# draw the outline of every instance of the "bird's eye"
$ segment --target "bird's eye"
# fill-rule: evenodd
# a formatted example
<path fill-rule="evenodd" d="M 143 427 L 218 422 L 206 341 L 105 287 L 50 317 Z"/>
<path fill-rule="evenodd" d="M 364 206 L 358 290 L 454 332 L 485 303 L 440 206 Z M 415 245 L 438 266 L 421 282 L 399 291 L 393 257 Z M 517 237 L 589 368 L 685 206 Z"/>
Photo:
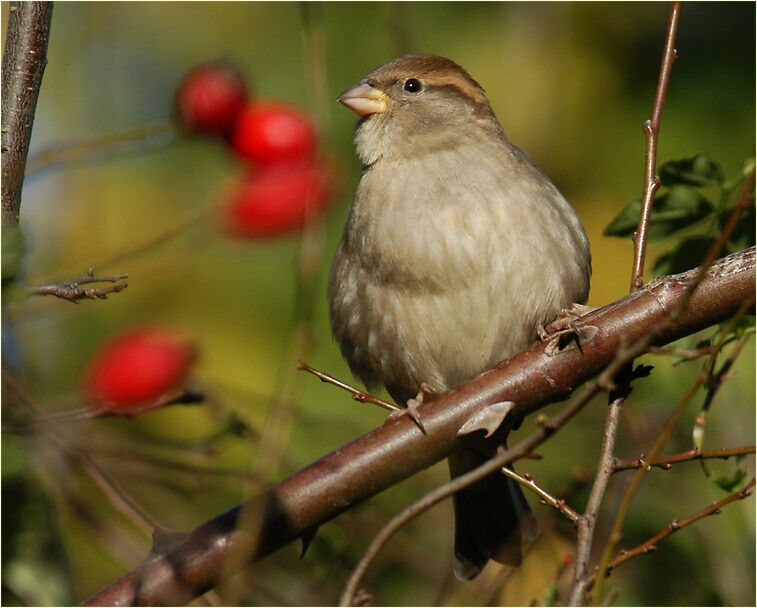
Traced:
<path fill-rule="evenodd" d="M 422 87 L 421 83 L 418 79 L 414 78 L 409 78 L 411 79 L 406 80 L 403 86 L 404 90 L 411 93 L 416 93 L 421 91 Z"/>

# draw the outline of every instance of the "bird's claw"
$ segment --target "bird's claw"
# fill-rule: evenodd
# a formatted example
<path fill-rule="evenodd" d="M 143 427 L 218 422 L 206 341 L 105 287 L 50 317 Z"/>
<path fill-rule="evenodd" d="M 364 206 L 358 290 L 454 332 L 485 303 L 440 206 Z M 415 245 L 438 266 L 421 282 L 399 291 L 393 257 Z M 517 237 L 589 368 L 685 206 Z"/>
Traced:
<path fill-rule="evenodd" d="M 405 409 L 395 411 L 390 414 L 389 418 L 394 419 L 404 415 L 408 415 L 423 433 L 427 435 L 427 431 L 419 413 L 418 408 L 423 402 L 425 397 L 428 397 L 436 393 L 435 388 L 425 383 L 421 383 L 421 389 L 415 397 L 407 400 Z"/>
<path fill-rule="evenodd" d="M 537 327 L 538 337 L 545 346 L 544 351 L 548 356 L 554 355 L 568 347 L 563 338 L 567 336 L 573 336 L 577 349 L 582 350 L 582 344 L 588 342 L 597 334 L 598 328 L 594 326 L 585 326 L 579 327 L 575 324 L 576 320 L 594 310 L 596 308 L 574 303 L 570 309 L 562 309 L 554 320 L 546 325 Z"/>

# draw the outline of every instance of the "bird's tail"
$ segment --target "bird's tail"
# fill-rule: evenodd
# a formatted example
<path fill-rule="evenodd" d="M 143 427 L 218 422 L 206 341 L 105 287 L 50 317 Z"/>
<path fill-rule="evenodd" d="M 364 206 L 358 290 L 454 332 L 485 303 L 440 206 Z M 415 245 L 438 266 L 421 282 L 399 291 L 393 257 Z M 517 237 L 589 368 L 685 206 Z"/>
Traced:
<path fill-rule="evenodd" d="M 521 563 L 524 547 L 538 536 L 538 525 L 518 483 L 499 472 L 497 472 L 454 494 L 455 527 L 454 572 L 457 579 L 470 580 L 482 571 L 489 559 L 511 566 L 517 566 Z M 453 478 L 461 475 L 482 464 L 488 458 L 470 449 L 463 448 L 452 453 L 447 461 Z"/>

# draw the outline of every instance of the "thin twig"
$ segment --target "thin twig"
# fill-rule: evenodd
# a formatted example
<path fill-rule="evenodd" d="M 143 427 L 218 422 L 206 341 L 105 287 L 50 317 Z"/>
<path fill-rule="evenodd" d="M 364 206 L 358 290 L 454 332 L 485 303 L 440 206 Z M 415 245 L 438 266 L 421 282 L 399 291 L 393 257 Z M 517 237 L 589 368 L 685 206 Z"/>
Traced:
<path fill-rule="evenodd" d="M 51 295 L 68 301 L 77 304 L 84 299 L 94 300 L 99 299 L 107 299 L 108 294 L 120 292 L 128 287 L 128 274 L 123 273 L 111 276 L 95 277 L 93 268 L 89 268 L 86 275 L 66 282 L 32 287 L 27 290 L 27 296 L 42 296 Z M 110 286 L 98 288 L 81 288 L 80 286 L 94 283 L 111 283 Z"/>
<path fill-rule="evenodd" d="M 686 349 L 674 347 L 650 347 L 648 350 L 648 354 L 671 356 L 677 357 L 683 360 L 688 361 L 712 354 L 713 350 L 713 347 L 708 345 L 698 348 Z"/>
<path fill-rule="evenodd" d="M 606 571 L 606 577 L 616 567 L 633 557 L 655 551 L 659 542 L 681 529 L 705 517 L 719 514 L 721 508 L 733 502 L 744 499 L 752 494 L 751 489 L 755 484 L 754 476 L 744 487 L 721 500 L 713 503 L 707 507 L 681 520 L 674 519 L 657 534 L 646 541 L 629 550 L 621 550 L 610 563 Z M 598 570 L 589 579 L 590 584 L 594 583 Z"/>
<path fill-rule="evenodd" d="M 672 67 L 677 55 L 675 47 L 675 40 L 679 22 L 681 2 L 673 2 L 670 12 L 665 40 L 664 48 L 653 107 L 651 119 L 646 121 L 644 125 L 644 130 L 646 141 L 644 186 L 641 211 L 637 229 L 633 236 L 634 246 L 634 256 L 632 269 L 631 292 L 643 287 L 644 281 L 643 277 L 646 248 L 653 204 L 655 194 L 660 184 L 660 180 L 656 173 L 657 151 L 657 142 L 662 114 Z"/>
<path fill-rule="evenodd" d="M 100 161 L 116 156 L 133 153 L 141 153 L 174 142 L 178 137 L 178 132 L 171 121 L 158 121 L 109 133 L 95 135 L 87 138 L 50 147 L 39 152 L 28 160 L 26 172 L 27 178 L 47 170 L 64 166 L 96 160 Z"/>
<path fill-rule="evenodd" d="M 1 136 L 2 144 L 2 179 L 0 199 L 2 227 L 18 225 L 27 158 L 38 97 L 47 60 L 47 51 L 53 6 L 52 2 L 10 2 L 5 47 L 2 64 Z"/>
<path fill-rule="evenodd" d="M 401 411 L 402 408 L 358 389 L 349 384 L 338 379 L 324 372 L 319 371 L 300 360 L 297 363 L 297 369 L 313 374 L 323 382 L 331 384 L 343 389 L 352 394 L 354 401 L 371 403 L 390 411 Z"/>
<path fill-rule="evenodd" d="M 132 418 L 145 413 L 177 404 L 190 405 L 203 402 L 205 398 L 203 393 L 190 389 L 186 389 L 177 395 L 162 398 L 154 402 L 126 410 L 110 407 L 83 407 L 39 416 L 19 422 L 2 422 L 2 432 L 23 433 L 35 431 L 42 426 L 87 420 L 95 418 Z"/>
<path fill-rule="evenodd" d="M 653 459 L 647 459 L 643 454 L 634 459 L 615 459 L 614 472 L 624 471 L 633 469 L 657 467 L 666 470 L 672 469 L 673 464 L 710 459 L 721 459 L 726 460 L 734 456 L 746 455 L 755 453 L 755 445 L 749 445 L 732 448 L 724 448 L 709 450 L 700 450 L 696 448 L 687 451 Z"/>
<path fill-rule="evenodd" d="M 58 448 L 76 458 L 81 467 L 94 482 L 98 485 L 113 507 L 122 513 L 138 528 L 144 533 L 149 536 L 156 524 L 155 520 L 96 463 L 86 451 L 69 443 L 60 433 L 61 425 L 45 425 L 43 428 L 49 438 Z M 12 394 L 12 399 L 38 415 L 43 409 L 28 395 L 17 379 L 11 372 L 3 370 L 3 395 Z"/>
<path fill-rule="evenodd" d="M 504 475 L 511 478 L 524 487 L 530 490 L 539 496 L 541 502 L 554 508 L 561 513 L 576 526 L 579 518 L 578 513 L 568 506 L 564 499 L 557 499 L 537 484 L 532 476 L 528 474 L 520 475 L 507 467 L 503 467 L 501 471 Z"/>
<path fill-rule="evenodd" d="M 269 407 L 266 421 L 263 427 L 254 465 L 256 471 L 263 471 L 272 476 L 276 475 L 288 443 L 288 439 L 298 412 L 302 383 L 300 376 L 291 365 L 291 361 L 306 358 L 311 352 L 315 343 L 315 306 L 318 283 L 325 252 L 325 231 L 323 218 L 317 215 L 307 200 L 306 211 L 299 244 L 296 273 L 295 308 L 294 325 L 277 383 L 277 389 Z M 317 3 L 303 2 L 300 11 L 303 36 L 304 85 L 311 93 L 305 97 L 308 101 L 308 114 L 316 125 L 319 132 L 325 132 L 330 120 L 330 104 L 328 94 L 325 53 L 325 37 L 322 21 L 322 7 Z"/>
<path fill-rule="evenodd" d="M 201 207 L 185 219 L 142 242 L 136 243 L 111 255 L 95 260 L 94 267 L 111 267 L 133 261 L 138 258 L 152 253 L 157 249 L 164 249 L 170 242 L 188 234 L 192 228 L 207 227 L 210 221 L 210 215 L 207 207 Z M 53 282 L 53 277 L 44 277 L 38 282 Z"/>
<path fill-rule="evenodd" d="M 389 521 L 374 538 L 363 557 L 353 571 L 340 597 L 339 606 L 351 605 L 366 571 L 391 536 L 405 524 L 451 495 L 467 487 L 516 460 L 524 457 L 556 432 L 584 407 L 600 389 L 596 382 L 589 382 L 581 393 L 572 399 L 562 412 L 553 418 L 542 422 L 537 431 L 512 448 L 499 451 L 497 455 L 470 471 L 433 490 L 417 501 L 406 508 Z"/>
<path fill-rule="evenodd" d="M 751 333 L 744 332 L 739 338 L 718 370 L 714 371 L 711 366 L 706 366 L 707 379 L 705 383 L 706 393 L 698 416 L 696 416 L 692 432 L 695 447 L 699 448 L 703 445 L 709 410 L 717 393 L 727 379 L 731 377 L 733 365 L 741 352 L 751 337 Z M 711 477 L 706 463 L 702 462 L 702 467 L 707 477 Z M 714 366 L 716 356 L 712 356 L 710 360 Z"/>
<path fill-rule="evenodd" d="M 609 403 L 597 471 L 584 514 L 577 520 L 577 546 L 574 575 L 574 582 L 569 597 L 568 606 L 577 606 L 583 604 L 588 586 L 588 573 L 592 550 L 595 527 L 609 480 L 613 472 L 614 454 L 615 444 L 622 406 L 625 400 L 625 396 L 618 396 Z"/>

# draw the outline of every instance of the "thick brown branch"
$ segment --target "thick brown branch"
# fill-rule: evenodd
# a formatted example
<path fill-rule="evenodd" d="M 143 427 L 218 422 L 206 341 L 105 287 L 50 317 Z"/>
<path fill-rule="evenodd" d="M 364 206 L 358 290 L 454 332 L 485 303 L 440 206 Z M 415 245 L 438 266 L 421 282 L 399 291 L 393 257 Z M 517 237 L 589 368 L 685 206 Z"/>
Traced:
<path fill-rule="evenodd" d="M 47 61 L 46 57 L 52 12 L 52 2 L 10 2 L 5 48 L 2 65 L 2 99 L 1 103 L 2 125 L 2 182 L 0 199 L 2 226 L 14 226 L 18 224 L 26 163 L 36 107 L 43 74 Z"/>
<path fill-rule="evenodd" d="M 753 247 L 718 261 L 708 271 L 683 312 L 672 321 L 664 322 L 675 309 L 697 274 L 697 270 L 655 280 L 637 292 L 593 312 L 577 321 L 577 326 L 596 326 L 596 335 L 578 350 L 573 345 L 550 357 L 544 353 L 544 346 L 538 342 L 483 374 L 446 393 L 427 400 L 419 408 L 427 433 L 423 434 L 409 417 L 398 417 L 313 463 L 268 491 L 200 526 L 189 534 L 186 541 L 165 555 L 152 555 L 143 564 L 88 600 L 89 605 L 140 605 L 171 604 L 197 596 L 246 565 L 265 556 L 371 496 L 446 457 L 451 450 L 459 446 L 458 429 L 484 406 L 505 401 L 517 403 L 501 430 L 506 432 L 519 418 L 569 394 L 577 386 L 600 373 L 623 344 L 632 344 L 654 331 L 652 345 L 662 345 L 728 319 L 755 290 L 755 251 Z"/>

